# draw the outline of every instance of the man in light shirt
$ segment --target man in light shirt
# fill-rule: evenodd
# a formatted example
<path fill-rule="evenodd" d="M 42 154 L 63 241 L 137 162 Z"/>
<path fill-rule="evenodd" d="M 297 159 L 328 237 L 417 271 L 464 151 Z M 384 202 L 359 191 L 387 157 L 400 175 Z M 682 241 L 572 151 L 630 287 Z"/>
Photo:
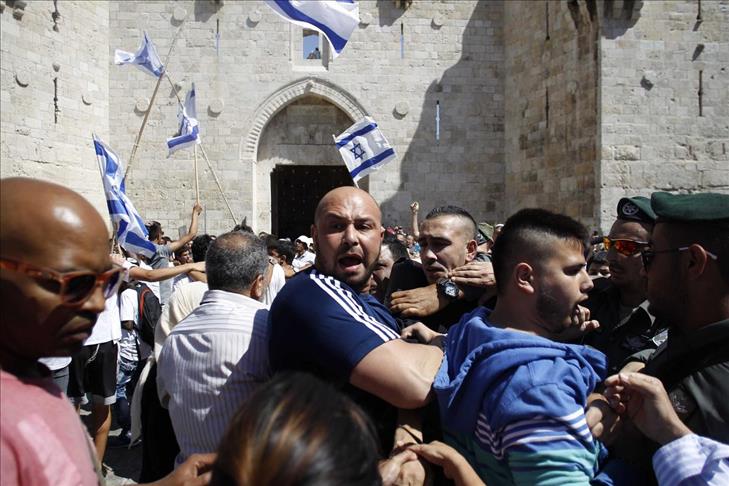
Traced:
<path fill-rule="evenodd" d="M 309 249 L 313 241 L 312 238 L 302 235 L 295 240 L 295 255 L 291 264 L 295 272 L 297 273 L 310 267 L 314 264 L 315 256 Z"/>
<path fill-rule="evenodd" d="M 265 245 L 253 233 L 234 232 L 221 235 L 211 244 L 206 257 L 206 268 L 209 290 L 205 293 L 201 305 L 175 327 L 165 341 L 158 359 L 157 384 L 161 403 L 168 408 L 180 451 L 177 460 L 178 465 L 193 453 L 214 451 L 227 426 L 229 420 L 245 399 L 270 376 L 268 358 L 267 307 L 260 301 L 265 289 L 265 274 L 268 263 Z"/>

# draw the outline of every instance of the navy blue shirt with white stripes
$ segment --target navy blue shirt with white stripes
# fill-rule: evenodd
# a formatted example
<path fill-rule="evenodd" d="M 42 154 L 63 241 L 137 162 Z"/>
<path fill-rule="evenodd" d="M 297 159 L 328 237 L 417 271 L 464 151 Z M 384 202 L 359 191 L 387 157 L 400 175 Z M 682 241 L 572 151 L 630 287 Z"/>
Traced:
<path fill-rule="evenodd" d="M 348 385 L 350 375 L 360 360 L 377 347 L 399 337 L 399 329 L 396 321 L 385 307 L 370 295 L 360 294 L 343 282 L 312 269 L 298 274 L 285 285 L 272 304 L 269 315 L 270 330 L 269 357 L 273 372 L 289 370 L 306 371 L 338 386 L 368 412 L 378 428 L 383 447 L 391 444 L 396 418 L 396 409 L 380 399 Z"/>

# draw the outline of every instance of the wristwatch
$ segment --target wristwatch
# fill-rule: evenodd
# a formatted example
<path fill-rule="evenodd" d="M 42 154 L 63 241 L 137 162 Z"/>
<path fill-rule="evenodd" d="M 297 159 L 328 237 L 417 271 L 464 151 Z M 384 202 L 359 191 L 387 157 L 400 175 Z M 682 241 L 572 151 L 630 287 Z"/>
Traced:
<path fill-rule="evenodd" d="M 447 278 L 440 278 L 436 283 L 438 292 L 446 297 L 451 300 L 456 300 L 459 294 L 459 289 L 457 285 L 451 280 Z"/>

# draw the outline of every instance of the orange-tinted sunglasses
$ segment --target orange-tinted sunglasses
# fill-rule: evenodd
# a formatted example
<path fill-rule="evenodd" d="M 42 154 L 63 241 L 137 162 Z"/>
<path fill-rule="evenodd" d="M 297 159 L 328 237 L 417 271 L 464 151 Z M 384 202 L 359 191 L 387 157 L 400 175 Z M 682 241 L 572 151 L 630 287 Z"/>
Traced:
<path fill-rule="evenodd" d="M 613 247 L 615 248 L 616 252 L 626 256 L 633 256 L 648 246 L 648 242 L 643 242 L 624 239 L 611 239 L 608 237 L 603 237 L 603 244 L 606 251 Z"/>
<path fill-rule="evenodd" d="M 0 258 L 0 268 L 25 274 L 31 278 L 54 281 L 58 283 L 60 287 L 56 292 L 60 295 L 63 305 L 71 307 L 80 306 L 89 299 L 97 286 L 101 286 L 106 299 L 116 292 L 121 281 L 121 272 L 122 268 L 116 267 L 100 274 L 90 271 L 77 271 L 61 273 L 56 271 L 13 260 Z"/>

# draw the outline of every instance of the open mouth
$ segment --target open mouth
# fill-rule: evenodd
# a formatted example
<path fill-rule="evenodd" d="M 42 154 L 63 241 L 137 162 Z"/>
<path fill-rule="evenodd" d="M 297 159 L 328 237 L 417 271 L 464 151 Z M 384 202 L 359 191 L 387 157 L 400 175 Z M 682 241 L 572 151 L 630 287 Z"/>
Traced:
<path fill-rule="evenodd" d="M 346 270 L 353 270 L 357 269 L 362 262 L 362 257 L 358 255 L 346 255 L 338 259 L 338 263 Z"/>

